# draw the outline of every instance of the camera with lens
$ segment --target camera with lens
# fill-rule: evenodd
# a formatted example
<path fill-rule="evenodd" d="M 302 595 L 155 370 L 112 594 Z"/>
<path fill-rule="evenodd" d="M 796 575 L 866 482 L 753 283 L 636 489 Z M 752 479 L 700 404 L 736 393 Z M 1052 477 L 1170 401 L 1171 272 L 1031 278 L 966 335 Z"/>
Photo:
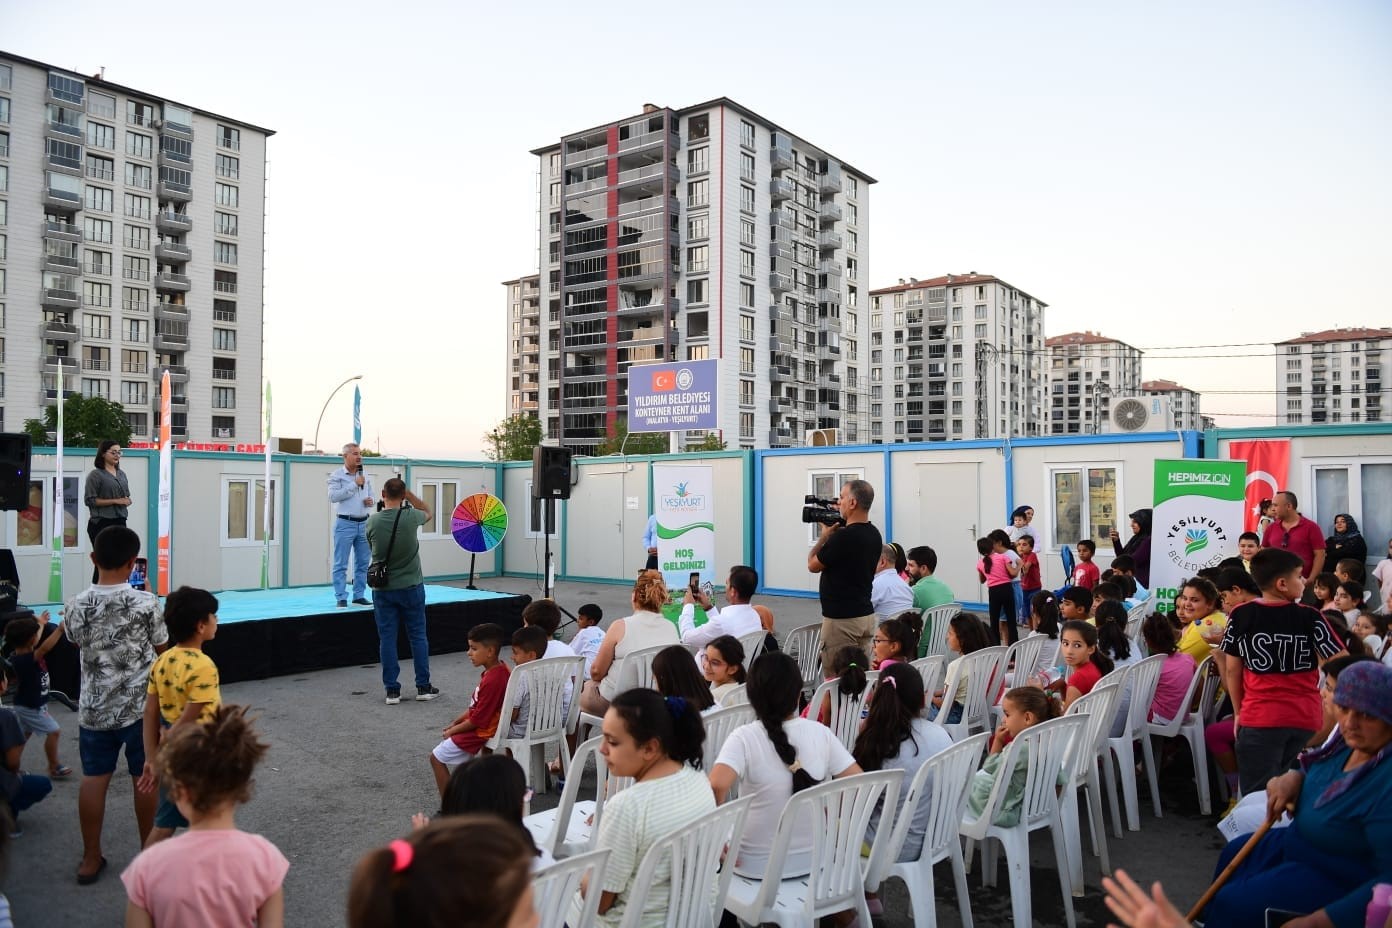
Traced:
<path fill-rule="evenodd" d="M 840 514 L 837 508 L 837 501 L 821 498 L 810 494 L 805 496 L 804 501 L 805 505 L 802 511 L 802 522 L 808 524 L 815 523 L 825 525 L 846 525 L 845 520 Z"/>

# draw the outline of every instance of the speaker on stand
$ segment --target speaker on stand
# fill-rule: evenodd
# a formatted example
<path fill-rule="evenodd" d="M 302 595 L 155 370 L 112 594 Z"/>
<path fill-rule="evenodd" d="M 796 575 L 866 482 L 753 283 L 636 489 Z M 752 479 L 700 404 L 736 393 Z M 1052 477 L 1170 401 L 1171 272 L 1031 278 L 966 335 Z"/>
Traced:
<path fill-rule="evenodd" d="M 539 445 L 534 448 L 533 459 L 532 491 L 534 512 L 540 507 L 536 520 L 543 525 L 544 548 L 543 573 L 543 598 L 551 598 L 553 575 L 551 559 L 550 538 L 555 529 L 555 501 L 570 499 L 573 473 L 572 451 L 560 447 Z M 574 616 L 562 608 L 566 615 Z"/>

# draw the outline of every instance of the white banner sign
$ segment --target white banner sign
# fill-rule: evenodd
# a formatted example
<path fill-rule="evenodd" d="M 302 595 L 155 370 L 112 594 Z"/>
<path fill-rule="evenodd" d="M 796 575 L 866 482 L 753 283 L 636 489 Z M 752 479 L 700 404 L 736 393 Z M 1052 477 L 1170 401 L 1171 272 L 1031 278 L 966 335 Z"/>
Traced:
<path fill-rule="evenodd" d="M 1150 579 L 1155 606 L 1168 609 L 1177 595 L 1180 583 L 1195 576 L 1200 569 L 1214 566 L 1227 557 L 1237 556 L 1237 539 L 1243 530 L 1246 465 L 1242 461 L 1200 460 L 1156 460 L 1155 472 Z"/>
<path fill-rule="evenodd" d="M 652 469 L 654 485 L 654 509 L 657 520 L 658 564 L 668 588 L 677 592 L 689 584 L 691 574 L 699 574 L 700 582 L 715 582 L 715 533 L 713 489 L 713 468 L 708 465 L 674 465 L 654 464 Z"/>

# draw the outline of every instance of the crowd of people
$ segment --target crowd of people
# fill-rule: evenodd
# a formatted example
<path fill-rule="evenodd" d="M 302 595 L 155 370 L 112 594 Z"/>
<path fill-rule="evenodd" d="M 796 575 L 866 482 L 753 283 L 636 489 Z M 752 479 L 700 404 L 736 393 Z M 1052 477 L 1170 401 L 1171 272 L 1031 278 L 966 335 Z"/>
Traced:
<path fill-rule="evenodd" d="M 1205 737 L 1234 799 L 1261 797 L 1269 817 L 1293 807 L 1293 824 L 1270 831 L 1208 906 L 1209 924 L 1259 925 L 1273 900 L 1295 926 L 1359 924 L 1375 884 L 1392 876 L 1392 661 L 1387 622 L 1392 560 L 1378 564 L 1379 596 L 1367 590 L 1352 518 L 1341 514 L 1327 545 L 1316 549 L 1291 494 L 1283 493 L 1260 537 L 1246 534 L 1229 558 L 1184 583 L 1174 603 L 1155 603 L 1149 591 L 1150 512 L 1138 511 L 1105 572 L 1094 562 L 1096 544 L 1077 539 L 1078 564 L 1061 592 L 1044 589 L 1029 506 L 976 543 L 978 577 L 987 590 L 987 613 L 958 612 L 945 631 L 955 689 L 929 692 L 913 663 L 927 646 L 926 611 L 959 599 L 936 575 L 938 555 L 931 547 L 887 544 L 871 520 L 874 490 L 857 479 L 841 487 L 838 522 L 824 527 L 807 560 L 819 583 L 823 675 L 847 695 L 869 694 L 853 746 L 828 728 L 829 702 L 809 701 L 802 670 L 769 633 L 763 654 L 748 662 L 742 638 L 773 630 L 772 614 L 755 604 L 758 571 L 738 564 L 726 576 L 723 606 L 691 587 L 677 609 L 660 571 L 644 569 L 632 587 L 629 614 L 604 621 L 598 605 L 582 605 L 570 643 L 559 641 L 561 610 L 551 599 L 529 604 L 515 633 L 485 622 L 469 631 L 468 657 L 480 678 L 463 712 L 446 727 L 427 758 L 441 799 L 436 817 L 415 816 L 410 833 L 361 858 L 348 899 L 349 925 L 533 925 L 532 876 L 553 863 L 523 825 L 529 795 L 520 763 L 488 745 L 501 728 L 520 737 L 531 709 L 525 688 L 502 715 L 513 671 L 553 656 L 582 659 L 563 699 L 602 719 L 600 751 L 611 775 L 634 782 L 608 798 L 593 846 L 611 851 L 599 883 L 582 887 L 572 912 L 597 896 L 598 924 L 617 925 L 641 898 L 640 925 L 660 925 L 669 904 L 669 869 L 634 892 L 645 851 L 671 830 L 702 820 L 737 793 L 751 800 L 746 825 L 728 860 L 737 876 L 765 877 L 783 808 L 794 794 L 818 783 L 876 770 L 901 770 L 905 788 L 927 761 L 953 743 L 944 726 L 962 717 L 968 656 L 991 645 L 1040 638 L 1037 659 L 1008 669 L 992 694 L 1001 718 L 969 787 L 968 808 L 980 815 L 1001 778 L 1007 779 L 994 823 L 1008 827 L 1021 813 L 1025 768 L 1005 749 L 1026 730 L 1065 712 L 1111 672 L 1150 655 L 1163 658 L 1146 717 L 1163 723 L 1200 707 L 1184 704 L 1198 666 L 1210 656 L 1220 670 L 1223 703 Z M 18 816 L 73 772 L 59 757 L 58 725 L 47 712 L 45 655 L 61 635 L 80 648 L 80 886 L 97 882 L 108 866 L 101 843 L 107 789 L 122 757 L 132 781 L 141 852 L 123 871 L 128 924 L 283 924 L 287 860 L 269 841 L 237 830 L 234 815 L 267 748 L 242 707 L 222 704 L 217 667 L 202 646 L 217 635 L 217 598 L 205 590 L 181 587 L 165 600 L 130 585 L 141 539 L 114 523 L 93 535 L 94 585 L 65 604 L 57 630 L 47 630 L 48 615 L 12 614 L 3 630 L 10 656 L 0 686 L 15 692 L 15 708 L 0 710 L 0 775 L 12 834 L 20 834 Z M 409 541 L 429 513 L 396 479 L 383 486 L 384 509 L 357 520 L 371 492 L 346 448 L 343 473 L 334 475 L 354 516 L 340 534 L 355 557 L 359 528 L 398 585 L 375 589 L 387 703 L 397 702 L 396 623 L 409 629 L 419 699 L 434 698 L 422 624 L 418 641 L 410 591 L 419 584 L 419 558 Z M 1121 874 L 1108 886 L 1114 911 L 1128 924 L 1166 913 L 1160 888 L 1146 895 Z M 704 722 L 739 692 L 755 720 L 733 730 L 711 755 Z M 809 873 L 815 823 L 798 822 L 782 862 L 784 879 Z M 653 647 L 653 688 L 624 688 L 624 658 Z M 43 735 L 48 777 L 22 773 L 18 756 L 33 733 Z M 924 842 L 928 802 L 915 809 L 898 859 L 915 860 Z M 1147 613 L 1138 635 L 1127 635 L 1128 613 L 1142 603 Z M 875 811 L 867 842 L 883 823 L 903 809 Z M 1248 838 L 1244 835 L 1223 851 L 1221 869 Z M 381 609 L 384 591 L 402 600 Z M 1326 553 L 1336 572 L 1322 580 Z"/>

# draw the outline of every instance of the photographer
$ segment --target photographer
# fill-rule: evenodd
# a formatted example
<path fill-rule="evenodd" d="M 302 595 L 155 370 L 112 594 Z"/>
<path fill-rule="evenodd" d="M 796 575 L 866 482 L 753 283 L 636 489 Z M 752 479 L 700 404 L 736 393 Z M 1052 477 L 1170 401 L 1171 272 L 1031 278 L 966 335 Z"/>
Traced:
<path fill-rule="evenodd" d="M 418 530 L 431 518 L 431 511 L 423 500 L 410 491 L 399 477 L 391 477 L 382 487 L 383 508 L 368 519 L 365 532 L 373 561 L 385 562 L 388 574 L 386 586 L 374 590 L 375 619 L 379 635 L 382 675 L 387 705 L 399 704 L 400 692 L 397 641 L 399 624 L 404 623 L 413 658 L 417 702 L 437 698 L 439 691 L 431 685 L 426 627 L 424 583 L 419 551 Z"/>
<path fill-rule="evenodd" d="M 873 487 L 866 481 L 857 479 L 848 482 L 842 487 L 835 507 L 841 520 L 825 524 L 807 559 L 809 572 L 820 574 L 819 595 L 823 617 L 822 630 L 823 654 L 833 654 L 844 646 L 856 646 L 867 654 L 876 624 L 876 618 L 872 602 L 873 579 L 883 546 L 882 534 L 868 519 L 874 496 Z"/>

